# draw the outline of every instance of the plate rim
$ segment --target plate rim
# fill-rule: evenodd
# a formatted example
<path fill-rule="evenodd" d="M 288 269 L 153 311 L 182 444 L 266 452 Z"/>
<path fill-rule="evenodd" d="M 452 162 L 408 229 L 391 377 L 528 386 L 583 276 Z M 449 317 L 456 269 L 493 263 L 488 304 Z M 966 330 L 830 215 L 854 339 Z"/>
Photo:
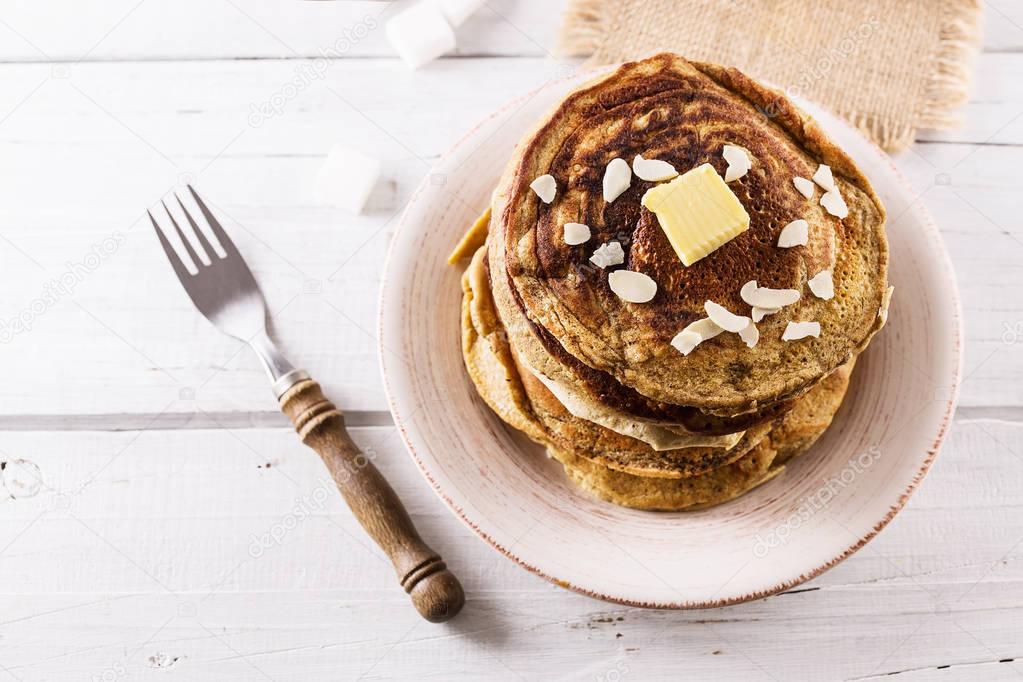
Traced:
<path fill-rule="evenodd" d="M 384 389 L 392 419 L 411 458 L 432 489 L 450 511 L 491 547 L 526 570 L 558 586 L 601 601 L 634 607 L 675 610 L 719 608 L 765 598 L 785 591 L 821 575 L 850 557 L 878 535 L 905 506 L 929 471 L 952 424 L 960 395 L 964 354 L 964 340 L 962 300 L 954 267 L 940 231 L 929 210 L 922 204 L 911 205 L 908 210 L 916 211 L 925 229 L 922 236 L 934 241 L 941 255 L 939 265 L 948 277 L 952 296 L 951 316 L 953 326 L 954 382 L 937 430 L 922 462 L 910 482 L 884 516 L 864 535 L 833 558 L 792 579 L 783 581 L 768 588 L 733 597 L 700 601 L 644 601 L 599 592 L 576 584 L 543 571 L 507 549 L 479 527 L 440 486 L 417 452 L 399 412 L 389 379 L 384 340 L 387 312 L 385 308 L 390 280 L 388 276 L 402 231 L 409 229 L 406 220 L 417 200 L 430 184 L 430 173 L 419 182 L 406 204 L 387 250 L 378 300 L 377 327 L 377 353 Z M 440 155 L 432 167 L 437 167 L 447 161 L 484 126 L 521 103 L 525 103 L 547 88 L 572 81 L 582 84 L 596 74 L 616 68 L 616 64 L 578 72 L 568 77 L 550 80 L 531 90 L 508 101 L 480 119 Z M 813 106 L 828 114 L 840 125 L 860 138 L 892 172 L 901 190 L 912 196 L 915 190 L 887 153 L 844 119 L 820 104 L 813 102 Z M 785 94 L 801 108 L 809 100 Z"/>

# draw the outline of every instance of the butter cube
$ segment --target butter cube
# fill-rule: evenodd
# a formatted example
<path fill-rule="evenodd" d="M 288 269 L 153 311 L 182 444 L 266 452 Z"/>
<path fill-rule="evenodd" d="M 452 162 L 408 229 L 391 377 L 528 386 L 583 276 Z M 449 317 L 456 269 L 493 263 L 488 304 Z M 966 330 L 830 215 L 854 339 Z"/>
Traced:
<path fill-rule="evenodd" d="M 739 200 L 710 164 L 706 163 L 668 182 L 649 189 L 642 198 L 642 205 L 655 214 L 661 227 L 681 261 L 688 267 L 750 228 L 750 218 Z"/>

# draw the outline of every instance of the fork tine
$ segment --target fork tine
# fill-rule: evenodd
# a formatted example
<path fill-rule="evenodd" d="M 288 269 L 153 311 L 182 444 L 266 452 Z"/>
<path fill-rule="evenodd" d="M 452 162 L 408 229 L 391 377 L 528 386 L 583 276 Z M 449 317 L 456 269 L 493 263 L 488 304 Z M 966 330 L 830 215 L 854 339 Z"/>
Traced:
<path fill-rule="evenodd" d="M 149 216 L 162 247 L 176 274 L 183 284 L 188 278 L 192 276 L 185 265 L 181 260 L 162 230 L 149 210 L 146 211 Z"/>
<path fill-rule="evenodd" d="M 201 270 L 206 265 L 198 256 L 192 245 L 179 225 L 174 217 L 170 212 L 165 202 L 161 198 L 161 203 L 165 210 L 180 238 L 186 251 L 192 260 L 197 270 Z"/>
<path fill-rule="evenodd" d="M 189 184 L 187 187 L 201 211 L 212 231 L 228 256 L 235 256 L 239 255 L 238 251 L 226 232 L 191 185 Z"/>
<path fill-rule="evenodd" d="M 206 252 L 212 263 L 215 257 L 219 259 L 219 255 L 215 250 L 184 205 L 175 191 L 174 196 L 198 240 Z"/>

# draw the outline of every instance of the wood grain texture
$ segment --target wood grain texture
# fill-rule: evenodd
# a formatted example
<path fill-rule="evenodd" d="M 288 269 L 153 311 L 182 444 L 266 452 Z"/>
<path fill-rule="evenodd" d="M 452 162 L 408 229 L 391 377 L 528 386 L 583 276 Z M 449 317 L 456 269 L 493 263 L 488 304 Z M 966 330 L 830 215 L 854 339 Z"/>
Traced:
<path fill-rule="evenodd" d="M 364 535 L 318 463 L 287 428 L 112 432 L 0 434 L 1 459 L 27 458 L 39 466 L 45 485 L 35 497 L 0 501 L 0 662 L 21 680 L 82 681 L 122 667 L 132 679 L 207 681 L 268 678 L 281 682 L 323 679 L 592 679 L 628 668 L 621 680 L 715 679 L 762 680 L 880 679 L 902 670 L 908 679 L 1010 679 L 1022 670 L 1018 637 L 1023 611 L 1023 426 L 1002 420 L 957 420 L 941 457 L 907 508 L 862 552 L 800 589 L 757 602 L 710 611 L 660 612 L 604 604 L 552 586 L 499 556 L 440 505 L 406 455 L 393 427 L 355 428 L 351 435 L 392 484 L 421 528 L 464 582 L 468 603 L 460 617 L 436 631 L 409 608 L 406 596 L 395 590 L 388 560 Z M 179 659 L 169 671 L 152 667 L 148 659 L 160 654 Z"/>
<path fill-rule="evenodd" d="M 362 2 L 112 0 L 101 4 L 0 0 L 0 318 L 8 322 L 116 230 L 128 241 L 35 317 L 32 330 L 0 346 L 0 462 L 26 459 L 39 466 L 45 484 L 33 497 L 0 500 L 0 680 L 97 680 L 572 679 L 586 680 L 731 679 L 1016 679 L 1021 671 L 1023 496 L 1023 306 L 1018 295 L 1022 235 L 1018 226 L 1023 140 L 1023 7 L 1015 0 L 985 1 L 985 48 L 960 130 L 930 134 L 896 161 L 936 217 L 955 264 L 966 315 L 966 375 L 959 418 L 935 467 L 909 505 L 866 549 L 801 589 L 750 604 L 697 613 L 667 613 L 608 606 L 551 586 L 497 555 L 441 506 L 400 445 L 389 423 L 374 350 L 377 291 L 383 260 L 397 214 L 434 161 L 475 122 L 516 95 L 572 69 L 548 56 L 563 3 L 492 0 L 459 31 L 459 56 L 412 74 L 391 58 L 379 29 L 352 46 L 260 126 L 249 125 L 250 107 L 267 102 L 316 57 L 383 4 Z M 464 582 L 470 604 L 461 617 L 437 630 L 422 622 L 394 586 L 389 560 L 367 539 L 316 459 L 300 444 L 271 399 L 257 363 L 195 315 L 157 254 L 156 244 L 133 224 L 182 175 L 198 181 L 248 233 L 227 224 L 270 299 L 281 345 L 316 376 L 345 412 L 354 439 L 393 485 L 421 530 Z M 356 146 L 383 159 L 386 179 L 361 217 L 314 203 L 308 187 L 333 142 Z"/>
<path fill-rule="evenodd" d="M 319 384 L 308 378 L 298 382 L 280 397 L 281 409 L 291 420 L 302 442 L 319 454 L 346 503 L 365 531 L 387 555 L 393 566 L 402 588 L 409 594 L 416 609 L 427 620 L 438 623 L 449 620 L 458 614 L 464 604 L 463 588 L 438 554 L 428 547 L 421 538 L 398 496 L 370 460 L 351 439 L 346 429 L 343 415 L 324 395 Z"/>

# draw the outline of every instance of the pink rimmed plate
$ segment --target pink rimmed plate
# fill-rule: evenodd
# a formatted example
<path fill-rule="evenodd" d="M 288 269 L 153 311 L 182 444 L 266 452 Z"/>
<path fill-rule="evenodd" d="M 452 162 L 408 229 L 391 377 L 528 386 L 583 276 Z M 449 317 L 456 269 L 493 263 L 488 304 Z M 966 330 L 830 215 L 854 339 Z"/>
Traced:
<path fill-rule="evenodd" d="M 450 509 L 499 552 L 556 584 L 605 600 L 648 607 L 687 608 L 720 606 L 770 595 L 818 575 L 862 547 L 896 515 L 926 473 L 951 422 L 957 395 L 961 362 L 961 312 L 953 271 L 937 228 L 888 157 L 847 124 L 808 102 L 799 102 L 861 166 L 889 210 L 890 279 L 896 288 L 889 323 L 858 362 L 849 394 L 831 428 L 812 449 L 769 483 L 730 503 L 701 512 L 665 513 L 634 511 L 599 501 L 578 490 L 540 449 L 506 427 L 480 400 L 464 369 L 460 349 L 460 269 L 446 265 L 447 254 L 485 206 L 505 164 L 521 136 L 563 96 L 593 73 L 551 83 L 503 107 L 466 134 L 441 160 L 410 201 L 393 242 L 385 272 L 380 313 L 380 360 L 393 417 L 415 462 Z"/>

